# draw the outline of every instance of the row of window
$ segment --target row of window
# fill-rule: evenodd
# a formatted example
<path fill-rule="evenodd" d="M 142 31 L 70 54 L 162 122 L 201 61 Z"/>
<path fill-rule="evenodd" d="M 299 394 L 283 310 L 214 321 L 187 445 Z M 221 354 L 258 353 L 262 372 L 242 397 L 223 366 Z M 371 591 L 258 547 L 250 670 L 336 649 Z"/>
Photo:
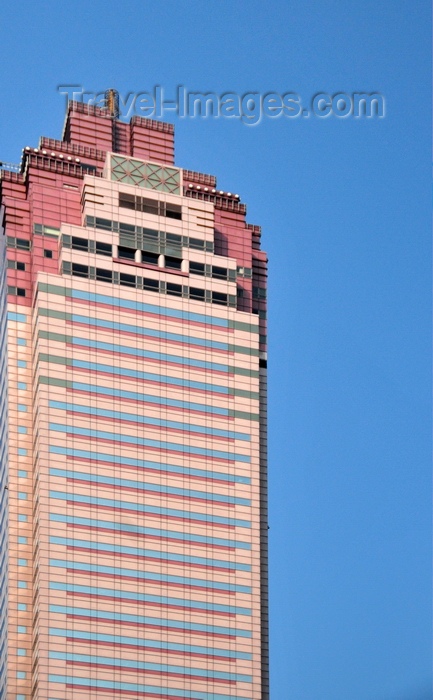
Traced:
<path fill-rule="evenodd" d="M 182 247 L 206 251 L 213 253 L 214 249 L 213 242 L 165 232 L 110 220 L 98 217 L 86 216 L 85 222 L 85 226 L 112 232 L 119 233 L 121 238 L 121 245 L 126 245 L 138 249 L 143 248 L 143 239 L 154 245 L 161 245 L 175 248 L 180 254 Z M 158 252 L 165 252 L 162 249 Z"/>
<path fill-rule="evenodd" d="M 61 241 L 63 247 L 65 248 L 83 251 L 112 257 L 112 245 L 98 241 L 91 240 L 79 237 L 67 235 L 63 235 Z"/>
<path fill-rule="evenodd" d="M 120 236 L 119 257 L 135 260 L 135 250 L 142 250 L 142 254 L 149 253 L 151 263 L 155 264 L 159 254 L 164 254 L 181 260 L 182 254 L 182 247 L 213 252 L 213 246 L 212 242 L 207 241 L 136 226 L 88 216 L 86 220 L 86 226 L 119 232 Z M 194 262 L 190 262 L 190 273 L 199 275 L 233 281 L 238 277 L 251 278 L 252 272 L 250 268 L 238 267 L 236 271 L 217 266 Z M 68 235 L 62 235 L 62 247 L 108 256 L 112 256 L 112 245 L 105 243 Z M 31 241 L 8 236 L 7 241 L 8 247 L 27 251 L 31 250 Z M 9 267 L 24 270 L 26 265 L 11 260 Z M 52 257 L 52 251 L 44 250 L 45 257 Z M 261 294 L 266 292 L 262 289 L 255 298 L 266 298 Z M 172 269 L 180 269 L 180 265 Z M 41 224 L 36 226 L 43 228 Z"/>
<path fill-rule="evenodd" d="M 63 274 L 101 281 L 119 285 L 152 291 L 174 296 L 208 302 L 225 306 L 236 307 L 236 295 L 228 295 L 224 293 L 196 288 L 178 284 L 151 279 L 126 273 L 107 270 L 100 268 L 91 267 L 81 264 L 64 261 L 62 264 L 62 270 Z"/>
<path fill-rule="evenodd" d="M 30 240 L 18 238 L 10 236 L 6 236 L 7 243 L 7 247 L 21 250 L 30 251 L 31 247 L 31 242 Z"/>
<path fill-rule="evenodd" d="M 25 271 L 26 267 L 26 264 L 21 262 L 18 260 L 8 260 L 8 266 L 9 270 L 20 270 Z"/>
<path fill-rule="evenodd" d="M 113 253 L 112 245 L 105 243 L 74 236 L 62 235 L 62 247 L 111 257 Z M 213 265 L 206 265 L 202 263 L 192 261 L 188 264 L 190 273 L 202 276 L 206 276 L 218 279 L 236 281 L 236 271 Z M 147 250 L 141 250 L 141 262 L 158 265 L 159 252 L 151 252 L 149 248 L 168 248 L 160 245 L 146 245 Z M 136 249 L 128 246 L 124 246 L 120 245 L 118 249 L 118 258 L 132 261 L 136 260 Z M 181 258 L 165 255 L 165 267 L 170 269 L 181 270 Z"/>
<path fill-rule="evenodd" d="M 53 227 L 48 226 L 41 224 L 34 224 L 33 228 L 34 234 L 46 236 L 54 238 L 58 238 L 60 231 L 60 229 Z"/>
<path fill-rule="evenodd" d="M 190 261 L 189 266 L 189 272 L 193 274 L 210 277 L 223 280 L 236 281 L 236 271 L 217 266 L 204 264 L 198 262 Z"/>
<path fill-rule="evenodd" d="M 8 285 L 7 290 L 7 294 L 21 297 L 25 297 L 26 295 L 26 289 L 11 285 Z"/>
<path fill-rule="evenodd" d="M 159 262 L 159 254 L 142 250 L 141 249 L 138 262 L 157 266 Z M 138 251 L 132 248 L 122 246 L 118 246 L 118 258 L 133 261 L 137 261 L 136 255 Z M 176 257 L 165 255 L 164 263 L 166 268 L 180 271 L 182 266 L 182 260 Z"/>
<path fill-rule="evenodd" d="M 251 278 L 252 276 L 252 270 L 253 269 L 242 266 L 238 266 L 237 269 L 237 275 L 238 277 Z"/>
<path fill-rule="evenodd" d="M 126 208 L 154 215 L 180 220 L 182 219 L 182 211 L 181 206 L 156 200 L 128 194 L 124 193 L 119 193 L 119 207 Z"/>

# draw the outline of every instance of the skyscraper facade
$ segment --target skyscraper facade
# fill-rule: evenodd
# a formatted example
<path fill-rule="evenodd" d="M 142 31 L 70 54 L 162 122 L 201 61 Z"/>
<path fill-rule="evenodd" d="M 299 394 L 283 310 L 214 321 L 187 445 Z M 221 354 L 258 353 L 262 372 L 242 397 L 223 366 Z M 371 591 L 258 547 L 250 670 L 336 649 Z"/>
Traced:
<path fill-rule="evenodd" d="M 216 178 L 174 165 L 174 130 L 171 124 L 135 117 L 128 124 L 117 119 L 111 92 L 105 109 L 69 102 L 62 141 L 42 137 L 38 147 L 24 147 L 20 166 L 1 169 L 0 328 L 0 511 L 0 670 L 1 696 L 10 700 L 73 700 L 84 698 L 152 698 L 208 700 L 267 700 L 268 694 L 266 426 L 266 254 L 260 250 L 260 227 L 246 223 L 246 209 L 238 195 L 216 189 Z"/>

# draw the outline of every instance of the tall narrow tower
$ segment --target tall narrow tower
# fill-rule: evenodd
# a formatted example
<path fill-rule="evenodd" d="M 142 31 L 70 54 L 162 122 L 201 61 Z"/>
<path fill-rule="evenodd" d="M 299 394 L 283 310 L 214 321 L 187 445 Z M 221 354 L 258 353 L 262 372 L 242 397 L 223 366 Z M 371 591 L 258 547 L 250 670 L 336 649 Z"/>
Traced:
<path fill-rule="evenodd" d="M 128 124 L 117 119 L 114 94 L 104 109 L 69 102 L 63 140 L 41 138 L 38 148 L 25 147 L 20 169 L 1 169 L 0 296 L 0 429 L 0 555 L 1 697 L 10 700 L 57 700 L 143 698 L 210 700 L 267 700 L 268 694 L 266 451 L 266 254 L 260 250 L 260 227 L 245 223 L 246 208 L 236 195 L 216 189 L 216 178 L 174 166 L 174 130 L 171 124 L 135 117 Z"/>

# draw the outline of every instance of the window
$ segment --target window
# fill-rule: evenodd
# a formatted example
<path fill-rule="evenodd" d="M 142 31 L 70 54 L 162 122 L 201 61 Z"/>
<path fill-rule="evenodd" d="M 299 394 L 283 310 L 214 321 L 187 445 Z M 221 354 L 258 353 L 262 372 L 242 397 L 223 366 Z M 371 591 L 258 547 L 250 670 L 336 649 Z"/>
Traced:
<path fill-rule="evenodd" d="M 145 252 L 147 251 L 142 251 L 142 262 L 146 264 L 158 265 L 158 261 L 159 255 L 155 253 Z"/>
<path fill-rule="evenodd" d="M 8 285 L 7 292 L 8 294 L 16 296 L 25 297 L 26 295 L 26 291 L 24 288 L 20 288 L 15 286 Z"/>
<path fill-rule="evenodd" d="M 18 544 L 27 544 L 28 542 L 28 538 L 23 536 L 18 536 L 17 540 L 18 542 Z"/>
<path fill-rule="evenodd" d="M 47 258 L 53 258 L 53 251 L 48 249 L 44 249 L 44 257 Z"/>
<path fill-rule="evenodd" d="M 205 295 L 205 294 L 204 290 L 196 288 L 190 287 L 190 298 L 204 301 Z"/>
<path fill-rule="evenodd" d="M 28 345 L 27 344 L 27 340 L 24 338 L 17 338 L 17 345 L 24 346 Z"/>
<path fill-rule="evenodd" d="M 112 283 L 112 271 L 106 270 L 100 268 L 96 268 L 96 279 L 99 281 L 103 281 Z"/>
<path fill-rule="evenodd" d="M 168 295 L 178 296 L 182 296 L 182 286 L 177 284 L 167 283 L 166 287 L 166 291 Z"/>
<path fill-rule="evenodd" d="M 119 246 L 118 251 L 118 257 L 122 259 L 135 260 L 135 251 L 134 249 L 122 246 Z"/>
<path fill-rule="evenodd" d="M 136 287 L 136 279 L 135 275 L 133 275 L 125 273 L 120 273 L 119 279 L 120 285 L 132 287 Z"/>
<path fill-rule="evenodd" d="M 96 241 L 74 236 L 65 235 L 62 236 L 62 246 L 65 248 L 72 248 L 72 249 L 86 252 L 95 253 L 99 255 L 112 256 L 112 245 L 104 242 Z"/>
<path fill-rule="evenodd" d="M 137 197 L 136 200 L 137 200 L 135 208 L 142 211 L 142 212 L 151 214 L 156 215 L 164 215 L 163 210 L 162 203 L 154 200 Z"/>
<path fill-rule="evenodd" d="M 17 587 L 22 589 L 26 589 L 28 586 L 26 581 L 18 581 L 17 583 Z"/>
<path fill-rule="evenodd" d="M 34 224 L 33 230 L 35 234 L 48 236 L 54 238 L 58 238 L 61 229 L 41 224 Z"/>
<path fill-rule="evenodd" d="M 216 266 L 212 266 L 212 277 L 226 280 L 227 278 L 227 269 L 220 267 Z"/>
<path fill-rule="evenodd" d="M 137 196 L 125 193 L 119 193 L 119 207 L 130 209 L 158 216 L 164 216 L 168 218 L 182 220 L 182 211 L 181 206 L 175 204 L 167 203 L 154 199 Z"/>
<path fill-rule="evenodd" d="M 31 243 L 30 240 L 18 238 L 7 236 L 7 246 L 10 248 L 14 248 L 22 250 L 30 251 L 31 247 Z"/>
<path fill-rule="evenodd" d="M 88 240 L 83 238 L 79 237 L 72 236 L 71 243 L 71 245 L 72 249 L 77 250 L 88 251 Z"/>
<path fill-rule="evenodd" d="M 210 250 L 207 245 L 205 241 L 201 240 L 202 239 L 189 238 L 189 247 L 193 249 L 204 250 L 202 249 L 209 250 Z M 213 246 L 212 244 L 212 248 L 211 252 L 213 252 Z"/>
<path fill-rule="evenodd" d="M 96 254 L 110 256 L 111 258 L 112 254 L 112 245 L 110 244 L 105 243 L 97 241 L 95 243 Z"/>
<path fill-rule="evenodd" d="M 214 292 L 216 291 L 212 292 L 212 303 L 220 304 L 223 305 L 227 305 L 227 294 L 219 293 L 221 292 Z"/>
<path fill-rule="evenodd" d="M 122 233 L 131 234 L 129 233 L 135 234 L 136 230 L 136 228 L 134 225 L 121 222 L 118 225 L 120 233 Z M 96 221 L 98 222 L 98 218 Z"/>
<path fill-rule="evenodd" d="M 72 263 L 72 274 L 75 276 L 87 278 L 89 274 L 89 270 L 88 266 L 83 265 L 76 263 Z"/>
<path fill-rule="evenodd" d="M 27 633 L 27 628 L 28 627 L 19 625 L 18 627 L 17 625 L 17 632 L 20 633 Z"/>
<path fill-rule="evenodd" d="M 253 300 L 254 299 L 266 299 L 266 289 L 264 288 L 257 287 L 253 286 L 252 293 Z"/>
<path fill-rule="evenodd" d="M 178 257 L 182 257 L 182 237 L 176 234 L 166 233 L 166 242 L 165 246 L 164 251 L 167 255 L 170 255 Z"/>
<path fill-rule="evenodd" d="M 7 264 L 8 269 L 14 269 L 22 271 L 25 271 L 25 263 L 23 262 L 8 259 Z"/>
<path fill-rule="evenodd" d="M 95 228 L 99 228 L 104 230 L 111 231 L 113 222 L 104 218 L 98 217 L 86 217 L 86 226 L 94 226 Z"/>
<path fill-rule="evenodd" d="M 130 195 L 125 193 L 119 193 L 119 207 L 127 208 L 130 209 L 135 210 L 135 201 L 136 199 L 134 195 Z"/>
<path fill-rule="evenodd" d="M 17 655 L 20 656 L 26 656 L 27 654 L 27 653 L 26 649 L 22 648 L 18 648 L 17 651 Z M 20 696 L 17 696 L 17 700 L 18 698 Z"/>
<path fill-rule="evenodd" d="M 28 522 L 28 516 L 24 514 L 18 514 L 18 521 L 21 522 Z"/>
<path fill-rule="evenodd" d="M 204 276 L 205 274 L 205 265 L 201 263 L 190 261 L 189 266 L 189 270 L 191 274 L 195 274 Z"/>
<path fill-rule="evenodd" d="M 236 277 L 236 273 L 235 270 L 230 270 L 222 267 L 216 266 L 205 265 L 201 263 L 190 260 L 189 267 L 190 274 L 194 274 L 204 276 L 206 276 L 218 279 L 225 280 L 235 281 Z"/>
<path fill-rule="evenodd" d="M 181 270 L 181 265 L 182 261 L 180 259 L 168 256 L 166 256 L 165 259 L 165 267 L 171 269 L 177 270 Z"/>
<path fill-rule="evenodd" d="M 166 205 L 166 217 L 169 218 L 181 220 L 182 218 L 182 213 L 181 206 L 176 205 L 168 203 Z"/>
<path fill-rule="evenodd" d="M 143 278 L 143 288 L 147 290 L 152 291 L 158 292 L 159 290 L 159 281 L 157 280 Z"/>

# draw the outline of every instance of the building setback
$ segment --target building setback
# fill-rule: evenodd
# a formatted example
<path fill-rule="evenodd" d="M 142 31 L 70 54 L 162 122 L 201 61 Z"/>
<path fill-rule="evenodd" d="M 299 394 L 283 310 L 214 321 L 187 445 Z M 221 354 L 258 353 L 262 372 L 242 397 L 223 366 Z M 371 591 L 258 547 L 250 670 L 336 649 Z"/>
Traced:
<path fill-rule="evenodd" d="M 134 116 L 129 124 L 118 120 L 109 100 L 105 109 L 69 102 L 62 141 L 42 137 L 38 147 L 25 147 L 20 168 L 4 166 L 1 172 L 0 298 L 1 536 L 0 624 L 1 640 L 0 697 L 15 700 L 139 699 L 264 700 L 268 699 L 266 451 L 266 254 L 260 250 L 260 227 L 246 223 L 246 209 L 237 195 L 217 190 L 215 177 L 175 167 L 173 125 Z"/>

